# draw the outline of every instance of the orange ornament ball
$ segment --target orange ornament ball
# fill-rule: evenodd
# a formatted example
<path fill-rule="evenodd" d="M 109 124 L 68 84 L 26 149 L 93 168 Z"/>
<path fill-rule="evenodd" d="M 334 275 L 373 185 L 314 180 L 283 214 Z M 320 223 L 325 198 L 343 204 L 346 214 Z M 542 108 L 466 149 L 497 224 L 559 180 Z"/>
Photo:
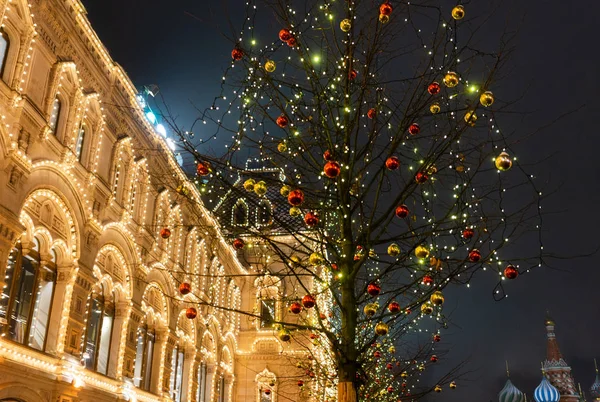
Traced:
<path fill-rule="evenodd" d="M 333 154 L 330 150 L 326 150 L 323 155 L 323 157 L 326 161 L 330 161 L 333 160 Z"/>
<path fill-rule="evenodd" d="M 415 181 L 419 184 L 422 184 L 428 181 L 428 176 L 426 173 L 422 172 L 418 172 L 415 177 Z"/>
<path fill-rule="evenodd" d="M 319 219 L 317 215 L 316 214 L 312 212 L 309 212 L 305 214 L 304 220 L 307 226 L 311 227 L 315 226 L 319 223 Z"/>
<path fill-rule="evenodd" d="M 245 243 L 242 239 L 238 238 L 237 238 L 233 241 L 233 246 L 236 250 L 240 250 L 244 248 L 245 244 Z"/>
<path fill-rule="evenodd" d="M 304 200 L 304 193 L 300 190 L 296 189 L 298 190 L 293 190 L 289 192 L 288 197 L 288 203 L 293 206 L 297 206 L 302 204 Z"/>
<path fill-rule="evenodd" d="M 519 271 L 512 265 L 508 265 L 504 270 L 504 276 L 508 279 L 514 279 L 518 277 L 519 273 Z"/>
<path fill-rule="evenodd" d="M 296 38 L 292 36 L 291 38 L 286 41 L 286 42 L 289 47 L 293 47 L 297 46 L 297 42 Z"/>
<path fill-rule="evenodd" d="M 399 158 L 395 156 L 390 156 L 392 157 L 387 158 L 386 163 L 386 168 L 389 170 L 397 170 L 400 166 L 400 162 Z"/>
<path fill-rule="evenodd" d="M 375 283 L 370 283 L 367 288 L 367 291 L 370 296 L 375 297 L 379 295 L 381 291 L 381 287 L 379 284 Z"/>
<path fill-rule="evenodd" d="M 429 84 L 428 89 L 429 94 L 434 95 L 438 94 L 441 90 L 441 86 L 440 85 L 438 82 L 431 82 L 433 83 Z"/>
<path fill-rule="evenodd" d="M 357 78 L 358 72 L 354 69 L 349 72 L 349 78 L 351 81 Z"/>
<path fill-rule="evenodd" d="M 388 310 L 392 313 L 399 313 L 401 310 L 400 304 L 398 302 L 394 301 L 392 301 L 388 306 Z"/>
<path fill-rule="evenodd" d="M 375 108 L 370 108 L 367 113 L 367 117 L 370 119 L 374 119 L 376 116 L 377 112 Z"/>
<path fill-rule="evenodd" d="M 409 127 L 408 132 L 412 135 L 416 135 L 420 132 L 420 128 L 419 124 L 415 123 L 412 123 Z"/>
<path fill-rule="evenodd" d="M 231 53 L 232 58 L 234 61 L 238 61 L 242 59 L 244 55 L 244 53 L 241 49 L 237 48 L 234 48 Z"/>
<path fill-rule="evenodd" d="M 312 295 L 308 294 L 309 295 L 305 295 L 302 299 L 302 304 L 304 307 L 305 308 L 309 309 L 314 307 L 316 303 L 316 301 L 314 297 Z"/>
<path fill-rule="evenodd" d="M 286 42 L 292 38 L 292 35 L 289 29 L 285 28 L 284 28 L 279 31 L 279 37 L 281 41 Z"/>
<path fill-rule="evenodd" d="M 383 15 L 388 16 L 392 14 L 393 9 L 392 5 L 388 2 L 386 2 L 380 5 L 380 14 Z"/>
<path fill-rule="evenodd" d="M 302 310 L 302 305 L 298 302 L 293 302 L 290 306 L 289 310 L 294 314 L 299 314 Z"/>
<path fill-rule="evenodd" d="M 427 285 L 429 286 L 433 284 L 434 281 L 432 276 L 428 275 L 425 275 L 422 279 L 422 284 Z"/>
<path fill-rule="evenodd" d="M 166 239 L 168 239 L 171 235 L 171 230 L 168 228 L 163 228 L 160 230 L 160 234 L 161 238 Z"/>
<path fill-rule="evenodd" d="M 197 309 L 193 307 L 190 307 L 186 309 L 186 317 L 189 319 L 195 319 L 197 316 Z"/>
<path fill-rule="evenodd" d="M 197 171 L 198 175 L 203 176 L 204 176 L 208 175 L 211 171 L 211 167 L 209 163 L 207 162 L 198 162 L 197 165 Z"/>
<path fill-rule="evenodd" d="M 180 294 L 185 295 L 189 294 L 191 291 L 191 284 L 186 282 L 184 282 L 180 284 L 179 289 Z"/>
<path fill-rule="evenodd" d="M 284 128 L 288 126 L 289 122 L 289 120 L 286 116 L 282 114 L 276 119 L 276 123 L 280 128 Z"/>
<path fill-rule="evenodd" d="M 463 238 L 467 239 L 467 240 L 472 238 L 473 237 L 475 233 L 473 229 L 471 228 L 467 228 L 463 230 L 462 234 Z"/>
<path fill-rule="evenodd" d="M 335 178 L 340 175 L 341 169 L 340 164 L 334 161 L 328 161 L 325 165 L 323 171 L 326 176 L 331 179 Z"/>
<path fill-rule="evenodd" d="M 398 206 L 395 211 L 396 216 L 400 218 L 406 218 L 409 214 L 409 209 L 406 205 L 402 204 L 403 205 Z"/>
<path fill-rule="evenodd" d="M 476 263 L 477 262 L 481 259 L 481 254 L 479 250 L 475 249 L 474 249 L 469 252 L 469 256 L 468 257 L 470 262 Z"/>

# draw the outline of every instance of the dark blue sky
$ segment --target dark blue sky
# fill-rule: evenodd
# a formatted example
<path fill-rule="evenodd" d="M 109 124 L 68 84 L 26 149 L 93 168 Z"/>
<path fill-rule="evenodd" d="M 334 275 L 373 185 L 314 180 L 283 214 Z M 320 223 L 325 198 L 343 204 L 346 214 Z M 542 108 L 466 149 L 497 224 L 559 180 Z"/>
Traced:
<path fill-rule="evenodd" d="M 552 0 L 502 1 L 500 18 L 520 29 L 515 43 L 517 47 L 507 72 L 509 79 L 503 81 L 503 98 L 523 97 L 518 108 L 531 113 L 513 121 L 513 128 L 526 134 L 546 125 L 564 113 L 582 106 L 579 111 L 540 131 L 521 146 L 519 159 L 531 163 L 548 158 L 534 169 L 542 180 L 549 180 L 556 193 L 543 205 L 547 212 L 558 212 L 545 216 L 546 248 L 564 256 L 577 255 L 593 250 L 599 243 L 600 168 L 598 162 L 600 135 L 597 118 L 600 114 L 599 56 L 597 43 L 600 3 L 589 1 L 572 2 Z M 460 381 L 458 389 L 430 399 L 447 401 L 494 401 L 505 380 L 504 361 L 509 359 L 513 382 L 530 395 L 540 379 L 539 366 L 545 355 L 545 330 L 543 324 L 546 309 L 550 310 L 557 323 L 557 335 L 563 354 L 574 370 L 575 378 L 587 391 L 594 377 L 593 358 L 600 355 L 600 306 L 599 302 L 600 268 L 597 256 L 555 261 L 558 270 L 540 269 L 507 284 L 508 299 L 494 303 L 491 294 L 495 283 L 491 277 L 484 276 L 469 290 L 448 292 L 446 309 L 453 310 L 453 327 L 444 337 L 454 362 L 470 356 L 470 381 Z M 232 34 L 229 22 L 239 23 L 244 1 L 202 0 L 83 0 L 94 27 L 116 61 L 124 67 L 136 85 L 158 84 L 170 105 L 181 117 L 181 123 L 189 123 L 196 116 L 190 100 L 203 108 L 217 95 L 221 77 L 230 60 L 231 43 L 223 36 Z"/>

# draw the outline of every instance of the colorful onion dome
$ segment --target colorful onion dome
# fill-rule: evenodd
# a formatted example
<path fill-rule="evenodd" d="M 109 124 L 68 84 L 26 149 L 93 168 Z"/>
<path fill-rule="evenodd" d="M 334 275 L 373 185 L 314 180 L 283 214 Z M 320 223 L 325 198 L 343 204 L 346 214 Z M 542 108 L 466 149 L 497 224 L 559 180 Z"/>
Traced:
<path fill-rule="evenodd" d="M 498 395 L 500 402 L 524 402 L 524 396 L 522 392 L 512 384 L 509 378 L 505 385 Z"/>
<path fill-rule="evenodd" d="M 560 400 L 560 396 L 559 392 L 548 380 L 545 376 L 544 376 L 539 386 L 535 389 L 534 394 L 534 398 L 536 402 L 557 402 Z"/>
<path fill-rule="evenodd" d="M 590 393 L 593 398 L 600 398 L 600 378 L 598 374 L 597 372 L 595 381 L 592 385 L 590 389 Z"/>

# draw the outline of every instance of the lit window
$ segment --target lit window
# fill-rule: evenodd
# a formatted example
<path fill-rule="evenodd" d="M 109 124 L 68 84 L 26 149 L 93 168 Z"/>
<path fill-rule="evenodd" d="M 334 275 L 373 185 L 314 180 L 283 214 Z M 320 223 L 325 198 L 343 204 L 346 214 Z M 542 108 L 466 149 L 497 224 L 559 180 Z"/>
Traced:
<path fill-rule="evenodd" d="M 3 76 L 5 70 L 7 59 L 8 52 L 10 45 L 10 41 L 7 34 L 4 31 L 0 30 L 0 77 Z"/>
<path fill-rule="evenodd" d="M 197 396 L 196 398 L 198 402 L 205 402 L 206 396 L 207 373 L 207 366 L 205 362 L 201 362 L 198 368 L 198 374 L 197 379 L 198 385 Z"/>
<path fill-rule="evenodd" d="M 100 290 L 98 293 L 93 293 L 89 303 L 89 307 L 85 341 L 84 356 L 86 369 L 94 370 L 105 375 L 107 374 L 112 334 L 114 315 L 114 305 L 106 301 Z"/>
<path fill-rule="evenodd" d="M 272 224 L 272 212 L 271 205 L 267 200 L 262 200 L 259 205 L 257 209 L 258 209 L 257 218 L 258 222 L 257 222 L 259 226 L 264 226 Z"/>
<path fill-rule="evenodd" d="M 83 150 L 83 146 L 86 135 L 86 128 L 85 124 L 82 124 L 81 128 L 79 130 L 75 146 L 75 153 L 77 157 L 78 161 L 82 162 Z"/>
<path fill-rule="evenodd" d="M 62 105 L 60 100 L 56 97 L 53 102 L 52 107 L 49 124 L 50 128 L 55 135 L 57 134 L 57 128 L 59 121 L 61 110 Z"/>
<path fill-rule="evenodd" d="M 138 330 L 138 339 L 137 343 L 135 364 L 134 377 L 133 381 L 135 386 L 148 391 L 150 388 L 150 381 L 152 373 L 152 362 L 154 349 L 155 337 L 154 330 L 148 330 L 148 328 L 144 326 Z"/>
<path fill-rule="evenodd" d="M 248 226 L 248 208 L 245 202 L 241 199 L 236 202 L 232 212 L 233 216 L 232 217 L 232 221 L 233 225 L 244 226 Z"/>
<path fill-rule="evenodd" d="M 175 346 L 172 352 L 171 374 L 170 381 L 170 393 L 172 398 L 174 402 L 181 402 L 182 398 L 183 367 L 184 361 L 184 352 L 179 346 Z"/>
<path fill-rule="evenodd" d="M 260 310 L 260 324 L 261 328 L 271 328 L 273 325 L 276 318 L 275 310 L 276 306 L 276 301 L 272 299 L 261 299 L 260 302 L 261 309 Z"/>

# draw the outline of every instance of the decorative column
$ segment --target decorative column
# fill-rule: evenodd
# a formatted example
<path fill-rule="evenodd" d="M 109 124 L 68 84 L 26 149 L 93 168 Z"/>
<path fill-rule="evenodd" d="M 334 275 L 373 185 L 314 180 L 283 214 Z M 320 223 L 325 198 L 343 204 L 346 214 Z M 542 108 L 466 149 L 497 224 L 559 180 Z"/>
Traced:
<path fill-rule="evenodd" d="M 11 251 L 17 241 L 25 230 L 25 228 L 19 221 L 17 216 L 7 209 L 0 205 L 0 289 L 7 285 L 4 282 L 7 263 Z"/>
<path fill-rule="evenodd" d="M 113 325 L 111 343 L 108 371 L 107 372 L 109 377 L 120 380 L 122 376 L 124 355 L 127 338 L 127 327 L 131 309 L 129 301 L 120 301 L 115 304 L 115 315 Z"/>
<path fill-rule="evenodd" d="M 48 353 L 58 355 L 63 353 L 66 339 L 66 334 L 70 312 L 70 308 L 74 284 L 77 276 L 78 267 L 75 261 L 70 264 L 61 266 L 57 268 L 57 275 L 51 311 L 46 344 L 46 349 Z"/>
<path fill-rule="evenodd" d="M 207 364 L 207 373 L 206 382 L 207 386 L 206 389 L 205 402 L 212 402 L 215 397 L 215 385 L 214 383 L 216 371 L 217 368 L 215 364 Z"/>
<path fill-rule="evenodd" d="M 155 342 L 152 360 L 152 376 L 150 382 L 150 391 L 158 395 L 162 395 L 162 381 L 164 370 L 164 365 L 163 365 L 165 350 L 169 334 L 168 328 L 157 328 L 155 332 Z"/>
<path fill-rule="evenodd" d="M 190 402 L 194 400 L 192 393 L 193 388 L 193 369 L 195 361 L 196 350 L 194 345 L 186 344 L 184 351 L 184 360 L 182 378 L 182 402 Z"/>

